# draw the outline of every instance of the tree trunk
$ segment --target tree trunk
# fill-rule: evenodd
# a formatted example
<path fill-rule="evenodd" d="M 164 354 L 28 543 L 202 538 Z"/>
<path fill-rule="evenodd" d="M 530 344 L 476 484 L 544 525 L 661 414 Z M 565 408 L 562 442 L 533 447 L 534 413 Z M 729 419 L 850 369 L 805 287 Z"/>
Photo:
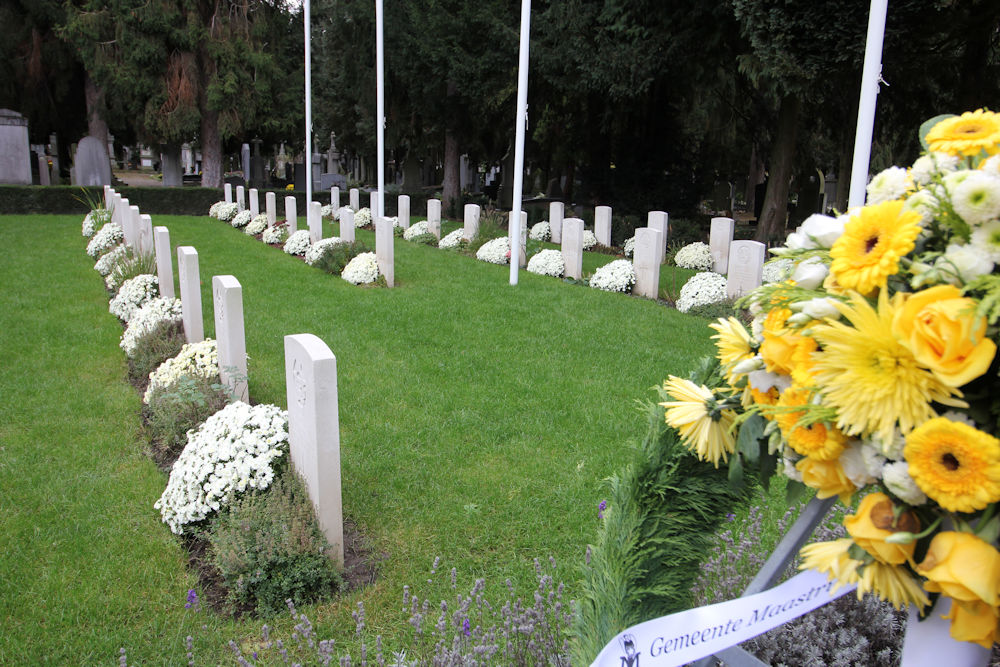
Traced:
<path fill-rule="evenodd" d="M 97 138 L 106 148 L 108 144 L 108 126 L 102 114 L 104 93 L 103 89 L 98 87 L 89 74 L 85 71 L 84 87 L 88 126 L 88 134 Z M 113 160 L 115 156 L 109 156 Z"/>
<path fill-rule="evenodd" d="M 446 129 L 445 136 L 444 166 L 442 199 L 446 209 L 453 216 L 459 216 L 461 200 L 460 183 L 460 156 L 458 140 L 450 129 Z"/>
<path fill-rule="evenodd" d="M 788 196 L 794 161 L 800 103 L 797 97 L 788 94 L 782 98 L 780 105 L 777 133 L 773 144 L 770 158 L 768 185 L 755 239 L 770 244 L 784 240 L 787 215 Z"/>
<path fill-rule="evenodd" d="M 202 172 L 202 187 L 222 188 L 223 184 L 222 155 L 222 144 L 218 126 L 218 111 L 202 108 L 201 113 L 201 134 Z"/>

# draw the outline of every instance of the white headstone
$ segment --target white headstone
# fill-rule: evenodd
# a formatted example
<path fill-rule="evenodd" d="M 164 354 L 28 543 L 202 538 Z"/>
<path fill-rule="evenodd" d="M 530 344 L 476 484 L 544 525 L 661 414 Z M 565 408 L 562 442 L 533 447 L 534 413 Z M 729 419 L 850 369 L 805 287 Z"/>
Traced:
<path fill-rule="evenodd" d="M 340 191 L 338 186 L 332 186 L 331 189 L 331 204 L 332 210 L 337 211 L 340 207 Z"/>
<path fill-rule="evenodd" d="M 256 188 L 251 188 L 249 191 L 249 206 L 251 217 L 256 217 L 260 212 L 259 200 L 258 191 Z"/>
<path fill-rule="evenodd" d="M 710 251 L 714 262 L 713 271 L 725 275 L 728 270 L 728 264 L 730 245 L 733 241 L 735 225 L 734 219 L 723 217 L 716 217 L 711 219 L 710 236 Z"/>
<path fill-rule="evenodd" d="M 341 210 L 339 221 L 339 234 L 340 238 L 347 242 L 354 242 L 356 237 L 355 232 L 354 211 L 348 207 Z"/>
<path fill-rule="evenodd" d="M 322 233 L 322 228 L 321 203 L 313 201 L 308 204 L 307 214 L 308 228 L 310 232 L 310 242 L 315 243 L 319 241 L 323 238 Z"/>
<path fill-rule="evenodd" d="M 369 193 L 369 209 L 373 217 L 373 221 L 378 205 L 378 190 L 374 190 Z"/>
<path fill-rule="evenodd" d="M 659 295 L 661 256 L 663 244 L 663 236 L 661 230 L 647 227 L 635 229 L 635 243 L 633 257 L 633 265 L 636 275 L 636 282 L 633 289 L 634 294 L 652 299 L 657 299 Z"/>
<path fill-rule="evenodd" d="M 360 208 L 360 194 L 358 188 L 351 188 L 349 191 L 349 204 L 353 211 L 358 211 Z"/>
<path fill-rule="evenodd" d="M 265 196 L 266 207 L 266 211 L 268 222 L 268 226 L 271 227 L 275 225 L 276 221 L 276 194 L 273 192 L 267 192 Z"/>
<path fill-rule="evenodd" d="M 612 209 L 608 206 L 595 206 L 594 232 L 599 243 L 605 246 L 611 246 L 612 216 Z"/>
<path fill-rule="evenodd" d="M 297 230 L 297 204 L 294 196 L 286 196 L 284 202 L 284 206 L 287 229 L 289 235 L 294 234 Z"/>
<path fill-rule="evenodd" d="M 551 202 L 549 209 L 549 220 L 551 235 L 551 242 L 559 244 L 562 240 L 562 224 L 564 216 L 564 206 L 563 202 Z"/>
<path fill-rule="evenodd" d="M 480 207 L 475 204 L 466 204 L 464 207 L 464 225 L 463 238 L 470 240 L 474 240 L 478 234 L 479 229 L 480 211 Z"/>
<path fill-rule="evenodd" d="M 153 232 L 159 290 L 160 296 L 167 298 L 174 298 L 175 293 L 171 249 L 168 227 L 158 226 L 153 228 Z"/>
<path fill-rule="evenodd" d="M 126 219 L 127 230 L 125 233 L 127 243 L 135 250 L 139 251 L 138 236 L 138 231 L 140 216 L 139 206 L 129 205 L 127 211 Z"/>
<path fill-rule="evenodd" d="M 104 199 L 104 205 L 105 209 L 110 210 L 112 197 L 114 193 L 113 189 L 108 185 L 103 185 Z"/>
<path fill-rule="evenodd" d="M 343 515 L 341 492 L 339 415 L 336 360 L 328 346 L 312 333 L 284 336 L 289 445 L 292 465 L 303 478 L 321 529 L 331 547 L 331 557 L 342 565 L 344 560 Z"/>
<path fill-rule="evenodd" d="M 202 313 L 201 291 L 198 254 L 195 248 L 190 246 L 182 246 L 177 248 L 178 262 L 178 274 L 182 307 L 183 326 L 187 343 L 196 343 L 204 340 L 204 327 Z"/>
<path fill-rule="evenodd" d="M 406 230 L 410 225 L 410 197 L 407 195 L 398 195 L 397 212 L 397 217 L 400 227 Z"/>
<path fill-rule="evenodd" d="M 227 203 L 233 203 L 233 198 L 232 183 L 224 183 L 224 201 Z"/>
<path fill-rule="evenodd" d="M 221 384 L 231 390 L 234 400 L 248 402 L 248 384 L 242 288 L 238 280 L 232 275 L 213 276 L 212 282 L 218 362 Z"/>
<path fill-rule="evenodd" d="M 392 223 L 383 216 L 376 221 L 376 255 L 380 272 L 384 277 L 389 288 L 394 287 L 394 233 Z"/>
<path fill-rule="evenodd" d="M 427 201 L 427 220 L 429 232 L 433 234 L 440 240 L 441 236 L 441 201 L 430 197 Z"/>
<path fill-rule="evenodd" d="M 237 186 L 236 191 L 236 202 L 240 211 L 246 210 L 246 203 L 245 190 L 244 186 Z"/>
<path fill-rule="evenodd" d="M 139 222 L 137 232 L 138 249 L 141 254 L 152 254 L 154 250 L 153 241 L 153 229 L 151 216 L 146 214 L 139 215 Z"/>
<path fill-rule="evenodd" d="M 122 197 L 119 200 L 116 209 L 118 216 L 118 225 L 122 228 L 125 245 L 132 245 L 131 232 L 131 214 L 129 200 Z"/>
<path fill-rule="evenodd" d="M 745 295 L 762 284 L 762 272 L 766 254 L 766 245 L 760 242 L 748 240 L 734 241 L 730 244 L 727 279 L 727 295 L 731 298 L 737 298 Z"/>
<path fill-rule="evenodd" d="M 519 266 L 524 267 L 526 264 L 527 226 L 527 212 L 522 210 L 520 218 L 519 233 L 520 237 L 518 259 L 519 257 Z M 509 226 L 513 218 L 513 211 L 511 211 L 508 217 L 508 222 Z"/>
<path fill-rule="evenodd" d="M 649 211 L 647 221 L 647 227 L 661 231 L 661 239 L 660 247 L 658 251 L 659 263 L 662 264 L 665 257 L 665 251 L 669 233 L 668 214 L 663 211 Z"/>
<path fill-rule="evenodd" d="M 124 230 L 123 217 L 121 213 L 123 207 L 122 204 L 123 197 L 119 193 L 112 191 L 112 203 L 110 208 L 111 212 L 111 220 Z"/>
<path fill-rule="evenodd" d="M 583 242 L 584 220 L 577 218 L 567 218 L 562 221 L 562 232 L 561 247 L 565 268 L 565 274 L 566 278 L 580 279 L 582 275 L 582 262 Z"/>

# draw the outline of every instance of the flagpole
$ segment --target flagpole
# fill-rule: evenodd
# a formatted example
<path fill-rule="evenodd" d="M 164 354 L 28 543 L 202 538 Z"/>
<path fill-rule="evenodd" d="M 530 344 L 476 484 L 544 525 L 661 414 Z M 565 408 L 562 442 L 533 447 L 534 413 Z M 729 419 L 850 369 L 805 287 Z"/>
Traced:
<path fill-rule="evenodd" d="M 510 244 L 510 285 L 517 285 L 522 234 L 521 229 L 521 218 L 524 152 L 527 109 L 527 93 L 529 54 L 529 41 L 531 0 L 521 0 L 521 22 L 516 113 L 515 124 L 516 129 L 512 212 L 509 225 Z"/>
<path fill-rule="evenodd" d="M 310 13 L 310 0 L 303 0 L 303 6 L 305 57 L 305 150 L 306 209 L 307 213 L 312 199 L 312 145 L 311 136 L 312 128 L 311 105 L 311 46 Z"/>
<path fill-rule="evenodd" d="M 858 116 L 848 206 L 850 208 L 864 206 L 870 159 L 876 103 L 881 77 L 881 63 L 887 8 L 887 0 L 871 0 L 864 62 L 858 110 Z"/>
<path fill-rule="evenodd" d="M 376 71 L 377 104 L 376 115 L 377 139 L 377 211 L 373 212 L 374 219 L 380 225 L 385 210 L 384 203 L 384 179 L 385 157 L 384 136 L 385 124 L 384 101 L 384 56 L 383 33 L 383 0 L 375 0 L 376 22 Z"/>

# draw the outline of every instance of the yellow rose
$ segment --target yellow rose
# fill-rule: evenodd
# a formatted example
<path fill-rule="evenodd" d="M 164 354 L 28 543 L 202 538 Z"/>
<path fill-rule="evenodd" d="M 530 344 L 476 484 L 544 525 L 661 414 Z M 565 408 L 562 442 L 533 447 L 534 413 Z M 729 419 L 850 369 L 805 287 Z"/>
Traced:
<path fill-rule="evenodd" d="M 951 619 L 950 634 L 956 641 L 964 641 L 978 644 L 987 649 L 991 648 L 994 642 L 1000 639 L 998 632 L 998 613 L 997 609 L 981 601 L 966 602 L 953 599 L 951 609 L 943 618 Z"/>
<path fill-rule="evenodd" d="M 893 334 L 909 348 L 917 361 L 929 369 L 946 385 L 957 388 L 986 373 L 996 353 L 996 344 L 986 336 L 986 318 L 975 316 L 976 301 L 962 296 L 959 289 L 951 285 L 940 285 L 909 295 L 893 319 Z"/>
<path fill-rule="evenodd" d="M 785 326 L 787 320 L 792 314 L 791 310 L 779 307 L 771 310 L 766 317 L 763 326 L 763 340 L 759 351 L 767 371 L 789 375 L 796 365 L 793 358 L 798 344 L 802 337 Z"/>
<path fill-rule="evenodd" d="M 1000 552 L 990 544 L 972 534 L 952 531 L 945 531 L 937 534 L 933 539 L 923 562 L 917 565 L 917 571 L 928 580 L 924 585 L 926 591 L 942 593 L 957 601 L 968 602 L 981 601 L 994 608 L 1000 605 Z"/>
<path fill-rule="evenodd" d="M 918 533 L 920 529 L 919 521 L 911 511 L 905 511 L 895 518 L 893 503 L 887 495 L 882 493 L 873 493 L 866 496 L 861 502 L 855 514 L 846 516 L 842 522 L 855 543 L 882 563 L 899 565 L 911 560 L 916 546 L 916 541 L 909 544 L 893 544 L 885 542 L 885 538 L 899 531 Z"/>
<path fill-rule="evenodd" d="M 804 485 L 817 490 L 817 497 L 822 499 L 838 495 L 843 503 L 848 504 L 856 488 L 844 472 L 839 460 L 827 461 L 821 461 L 807 456 L 796 463 L 796 469 L 801 473 Z"/>

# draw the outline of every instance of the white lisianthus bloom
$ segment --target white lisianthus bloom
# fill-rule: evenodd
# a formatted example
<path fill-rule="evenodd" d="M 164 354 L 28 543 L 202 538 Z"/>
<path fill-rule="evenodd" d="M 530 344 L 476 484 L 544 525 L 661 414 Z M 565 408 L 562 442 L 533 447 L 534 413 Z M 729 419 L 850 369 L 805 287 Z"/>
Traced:
<path fill-rule="evenodd" d="M 867 186 L 867 204 L 871 205 L 898 199 L 904 195 L 911 184 L 909 176 L 904 168 L 893 166 L 881 172 L 872 178 L 871 182 Z"/>
<path fill-rule="evenodd" d="M 903 211 L 916 211 L 921 217 L 920 226 L 926 228 L 933 218 L 936 210 L 940 205 L 937 199 L 931 191 L 925 189 L 914 193 L 905 200 L 903 206 Z M 925 229 L 923 233 L 929 233 L 929 230 Z"/>
<path fill-rule="evenodd" d="M 877 479 L 881 479 L 882 475 L 882 469 L 886 462 L 886 457 L 882 454 L 881 449 L 869 441 L 864 441 L 860 443 L 860 450 L 863 463 L 869 475 Z"/>
<path fill-rule="evenodd" d="M 548 249 L 543 249 L 528 260 L 526 270 L 531 273 L 556 277 L 562 277 L 565 270 L 565 264 L 560 250 Z"/>
<path fill-rule="evenodd" d="M 1000 262 L 1000 220 L 994 220 L 981 225 L 972 232 L 970 244 L 987 254 L 994 263 Z"/>
<path fill-rule="evenodd" d="M 674 262 L 678 267 L 700 271 L 708 271 L 712 269 L 714 265 L 714 261 L 712 257 L 710 247 L 706 244 L 702 242 L 695 242 L 685 246 L 678 250 L 674 257 Z"/>
<path fill-rule="evenodd" d="M 760 355 L 757 355 L 751 358 L 741 361 L 733 366 L 729 371 L 734 375 L 746 375 L 752 372 L 764 369 L 764 361 Z"/>
<path fill-rule="evenodd" d="M 975 172 L 968 170 L 959 170 L 945 175 L 942 180 L 946 191 L 949 196 L 953 197 L 957 187 L 973 174 Z"/>
<path fill-rule="evenodd" d="M 995 154 L 990 157 L 980 165 L 980 170 L 994 176 L 1000 177 L 1000 154 Z"/>
<path fill-rule="evenodd" d="M 877 482 L 877 478 L 871 475 L 865 463 L 861 447 L 856 441 L 846 447 L 839 457 L 839 462 L 845 474 L 857 488 L 862 488 L 863 486 Z"/>
<path fill-rule="evenodd" d="M 924 155 L 918 158 L 911 167 L 910 176 L 914 183 L 918 185 L 925 185 L 931 182 L 935 174 L 945 174 L 953 171 L 957 168 L 959 161 L 959 157 L 944 153 L 938 152 Z"/>
<path fill-rule="evenodd" d="M 628 260 L 618 259 L 598 268 L 588 282 L 590 287 L 604 291 L 626 293 L 630 292 L 635 283 L 636 277 L 633 265 Z"/>
<path fill-rule="evenodd" d="M 756 370 L 747 374 L 750 386 L 760 392 L 765 393 L 769 392 L 773 388 L 777 388 L 781 393 L 791 386 L 792 381 L 791 377 L 787 375 L 769 372 L 765 370 Z"/>
<path fill-rule="evenodd" d="M 928 499 L 916 484 L 908 472 L 908 463 L 904 461 L 894 461 L 884 465 L 882 471 L 882 480 L 888 490 L 899 499 L 912 506 L 918 506 L 926 503 Z"/>
<path fill-rule="evenodd" d="M 403 238 L 408 241 L 413 239 L 415 237 L 429 232 L 428 224 L 426 220 L 424 220 L 416 223 L 417 224 L 412 225 L 403 232 Z"/>
<path fill-rule="evenodd" d="M 782 472 L 784 476 L 791 480 L 802 483 L 803 479 L 801 472 L 796 467 L 798 456 L 794 451 L 789 448 L 786 448 L 784 456 L 782 458 Z"/>
<path fill-rule="evenodd" d="M 876 433 L 870 435 L 867 442 L 877 449 L 887 458 L 891 460 L 899 460 L 903 459 L 903 453 L 905 445 L 905 438 L 897 427 L 891 438 L 886 439 Z"/>
<path fill-rule="evenodd" d="M 829 268 L 821 258 L 817 257 L 810 257 L 798 263 L 792 273 L 791 278 L 797 285 L 805 289 L 816 289 L 821 286 L 829 273 Z"/>
<path fill-rule="evenodd" d="M 793 305 L 793 311 L 796 306 L 800 306 L 799 311 L 813 319 L 839 319 L 841 314 L 837 308 L 835 299 L 818 297 Z"/>
<path fill-rule="evenodd" d="M 343 279 L 355 285 L 375 283 L 379 275 L 377 256 L 371 252 L 365 252 L 359 254 L 350 260 L 344 268 L 341 274 Z"/>
<path fill-rule="evenodd" d="M 790 234 L 786 246 L 793 249 L 831 248 L 833 244 L 842 234 L 847 220 L 846 215 L 835 218 L 820 214 L 813 214 L 808 217 L 793 234 Z"/>
<path fill-rule="evenodd" d="M 446 235 L 439 241 L 438 246 L 439 248 L 446 249 L 456 247 L 460 245 L 463 239 L 464 228 L 459 228 Z M 404 230 L 404 239 L 407 233 Z"/>
<path fill-rule="evenodd" d="M 988 274 L 992 272 L 994 264 L 989 255 L 984 249 L 971 244 L 965 245 L 951 244 L 946 248 L 945 255 L 937 260 L 935 266 L 941 265 L 957 272 L 959 278 L 964 282 L 968 282 L 979 276 Z"/>
<path fill-rule="evenodd" d="M 1000 216 L 1000 178 L 978 171 L 972 173 L 955 188 L 952 197 L 952 204 L 955 211 L 967 224 L 974 227 L 996 219 Z"/>

